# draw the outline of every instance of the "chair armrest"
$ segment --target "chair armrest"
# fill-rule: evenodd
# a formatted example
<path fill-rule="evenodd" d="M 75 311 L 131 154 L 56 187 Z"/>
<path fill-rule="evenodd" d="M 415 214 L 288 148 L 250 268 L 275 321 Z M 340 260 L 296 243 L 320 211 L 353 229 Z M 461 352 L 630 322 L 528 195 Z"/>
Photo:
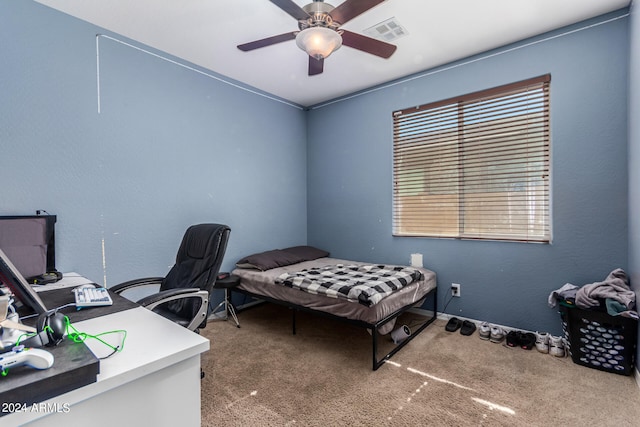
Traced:
<path fill-rule="evenodd" d="M 161 284 L 165 277 L 149 277 L 145 278 L 136 279 L 125 282 L 109 287 L 109 290 L 117 294 L 119 294 L 123 292 L 137 287 L 148 286 L 156 286 Z"/>
<path fill-rule="evenodd" d="M 184 298 L 193 297 L 201 290 L 198 288 L 175 288 L 173 289 L 168 289 L 145 297 L 137 301 L 139 304 L 152 310 L 154 308 L 158 305 L 174 300 Z"/>
<path fill-rule="evenodd" d="M 142 298 L 136 302 L 142 306 L 150 310 L 152 310 L 158 306 L 168 303 L 168 302 L 185 298 L 200 298 L 200 306 L 198 311 L 187 327 L 187 329 L 194 331 L 206 318 L 209 306 L 209 296 L 208 292 L 197 288 L 175 288 L 162 291 L 152 295 Z"/>

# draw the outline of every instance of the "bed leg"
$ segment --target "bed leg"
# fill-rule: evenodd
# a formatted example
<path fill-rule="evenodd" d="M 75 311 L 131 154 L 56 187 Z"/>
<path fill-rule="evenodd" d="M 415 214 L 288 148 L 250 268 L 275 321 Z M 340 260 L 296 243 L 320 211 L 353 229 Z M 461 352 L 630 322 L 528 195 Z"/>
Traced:
<path fill-rule="evenodd" d="M 296 310 L 294 309 L 292 309 L 292 334 L 295 335 L 296 333 Z"/>
<path fill-rule="evenodd" d="M 372 341 L 372 347 L 373 367 L 373 371 L 377 370 L 380 366 L 377 359 L 377 354 L 378 334 L 378 330 L 377 326 L 375 326 L 371 329 Z"/>

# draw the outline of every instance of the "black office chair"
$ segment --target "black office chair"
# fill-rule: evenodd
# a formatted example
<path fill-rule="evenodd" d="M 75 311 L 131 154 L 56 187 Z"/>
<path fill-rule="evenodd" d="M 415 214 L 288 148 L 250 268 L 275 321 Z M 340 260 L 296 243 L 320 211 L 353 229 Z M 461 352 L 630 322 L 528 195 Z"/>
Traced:
<path fill-rule="evenodd" d="M 136 301 L 141 305 L 195 332 L 205 327 L 209 311 L 209 303 L 214 284 L 224 256 L 231 228 L 225 225 L 215 224 L 201 224 L 191 226 L 186 231 L 176 257 L 176 263 L 165 277 L 154 277 L 132 280 L 108 288 L 119 295 L 125 291 L 144 286 L 150 286 L 159 287 L 159 291 Z"/>

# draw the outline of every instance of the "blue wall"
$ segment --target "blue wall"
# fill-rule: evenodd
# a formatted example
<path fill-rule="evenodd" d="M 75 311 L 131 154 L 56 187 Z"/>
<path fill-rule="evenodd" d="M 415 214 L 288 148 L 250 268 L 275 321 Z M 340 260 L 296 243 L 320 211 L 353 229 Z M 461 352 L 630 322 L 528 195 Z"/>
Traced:
<path fill-rule="evenodd" d="M 101 283 L 112 285 L 131 278 L 165 274 L 173 263 L 183 233 L 189 225 L 202 222 L 227 223 L 233 231 L 223 266 L 227 271 L 244 254 L 273 247 L 306 243 L 306 123 L 304 110 L 239 88 L 218 80 L 101 36 L 100 41 L 100 114 L 98 110 L 96 59 L 96 35 L 101 29 L 30 1 L 0 0 L 0 144 L 2 163 L 0 170 L 0 214 L 33 214 L 39 208 L 58 215 L 57 234 L 57 267 L 62 271 L 77 271 Z M 279 167 L 286 158 L 287 167 Z"/>
<path fill-rule="evenodd" d="M 315 107 L 309 114 L 308 167 L 308 243 L 330 250 L 334 256 L 378 262 L 409 263 L 411 253 L 424 253 L 424 264 L 438 274 L 441 308 L 450 295 L 449 286 L 453 282 L 462 284 L 461 298 L 453 299 L 447 309 L 448 313 L 520 328 L 560 332 L 559 316 L 546 305 L 549 293 L 568 282 L 580 285 L 602 280 L 613 268 L 627 268 L 627 105 L 628 21 L 617 13 L 580 25 L 473 58 L 340 101 Z M 392 237 L 392 111 L 529 78 L 551 73 L 552 191 L 553 244 L 535 244 Z"/>
<path fill-rule="evenodd" d="M 545 304 L 549 292 L 567 282 L 582 284 L 603 279 L 613 268 L 630 266 L 637 276 L 638 258 L 628 259 L 628 248 L 637 255 L 638 237 L 628 238 L 628 210 L 637 217 L 638 196 L 628 204 L 628 193 L 637 193 L 637 186 L 628 185 L 627 146 L 628 19 L 618 12 L 573 28 L 570 34 L 559 32 L 430 71 L 406 81 L 307 111 L 245 90 L 214 78 L 106 38 L 100 38 L 100 101 L 98 105 L 96 74 L 96 34 L 103 30 L 33 2 L 0 0 L 0 154 L 0 214 L 27 214 L 41 208 L 58 215 L 58 267 L 65 271 L 75 270 L 109 286 L 129 278 L 166 273 L 186 226 L 200 222 L 227 222 L 233 230 L 223 269 L 230 269 L 240 256 L 256 251 L 308 242 L 346 258 L 406 264 L 412 252 L 424 253 L 425 265 L 437 272 L 442 291 L 452 282 L 462 283 L 462 298 L 451 301 L 447 313 L 523 328 L 559 332 L 558 315 Z M 511 82 L 551 72 L 554 241 L 549 245 L 393 237 L 391 233 L 392 163 L 391 111 Z M 638 128 L 628 127 L 636 153 L 629 160 L 637 165 Z M 637 35 L 637 18 L 630 29 Z M 440 308 L 448 292 L 441 292 Z"/>

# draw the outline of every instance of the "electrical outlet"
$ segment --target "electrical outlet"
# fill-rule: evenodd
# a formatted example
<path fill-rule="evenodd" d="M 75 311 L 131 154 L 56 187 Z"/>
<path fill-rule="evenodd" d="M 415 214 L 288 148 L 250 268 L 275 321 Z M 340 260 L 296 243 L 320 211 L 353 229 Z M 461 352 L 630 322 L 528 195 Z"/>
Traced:
<path fill-rule="evenodd" d="M 461 289 L 460 291 L 461 285 L 456 283 L 452 283 L 451 286 L 451 292 L 452 296 L 456 297 L 460 297 L 461 295 Z"/>

